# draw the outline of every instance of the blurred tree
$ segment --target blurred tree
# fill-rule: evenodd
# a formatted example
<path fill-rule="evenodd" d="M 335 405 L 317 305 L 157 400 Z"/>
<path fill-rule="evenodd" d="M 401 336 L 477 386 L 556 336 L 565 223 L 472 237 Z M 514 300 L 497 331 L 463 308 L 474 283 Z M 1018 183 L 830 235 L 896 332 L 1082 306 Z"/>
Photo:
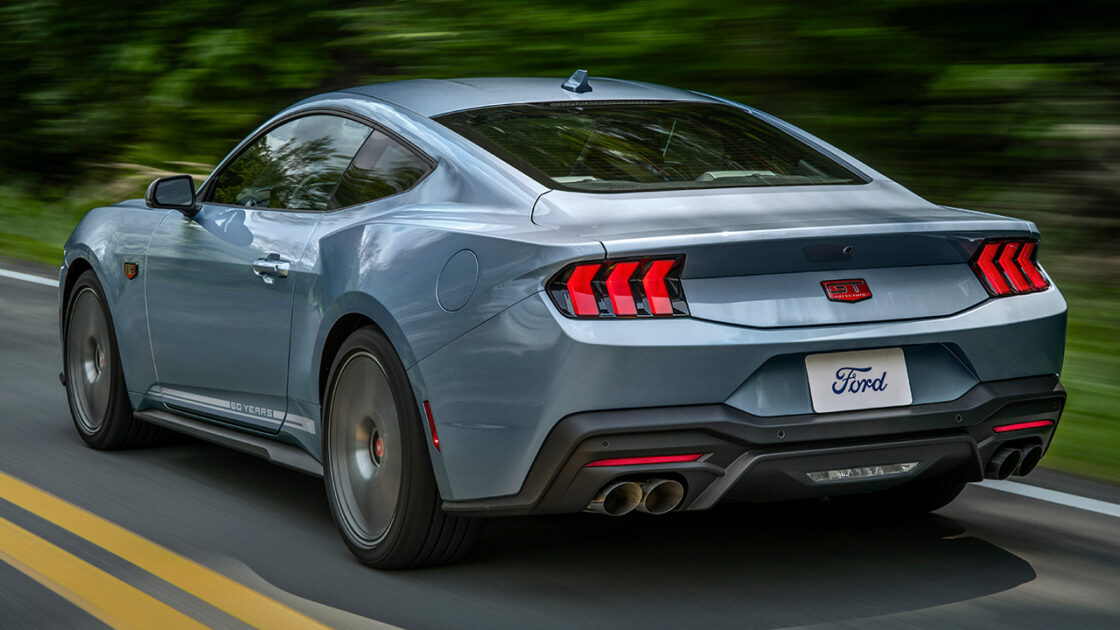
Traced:
<path fill-rule="evenodd" d="M 282 106 L 313 93 L 360 83 L 400 78 L 505 75 L 566 76 L 578 66 L 594 74 L 658 82 L 733 97 L 784 117 L 834 142 L 936 200 L 1038 214 L 1057 207 L 1066 241 L 1089 228 L 1117 236 L 1113 214 L 1120 192 L 1114 174 L 1120 166 L 1120 38 L 1114 2 L 1085 0 L 1076 6 L 1031 0 L 878 0 L 857 4 L 809 0 L 693 3 L 686 0 L 647 0 L 618 2 L 497 0 L 412 0 L 374 4 L 309 0 L 268 3 L 192 0 L 170 3 L 92 0 L 77 5 L 59 0 L 12 0 L 0 8 L 0 168 L 7 176 L 66 182 L 87 176 L 90 164 L 120 161 L 157 165 L 176 159 L 214 163 L 244 134 Z"/>

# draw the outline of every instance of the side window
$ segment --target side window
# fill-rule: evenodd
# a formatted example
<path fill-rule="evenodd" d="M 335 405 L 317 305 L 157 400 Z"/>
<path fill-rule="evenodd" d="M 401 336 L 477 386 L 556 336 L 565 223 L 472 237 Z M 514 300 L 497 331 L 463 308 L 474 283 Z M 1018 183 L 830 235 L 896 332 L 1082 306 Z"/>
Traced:
<path fill-rule="evenodd" d="M 340 208 L 374 200 L 407 190 L 430 171 L 429 164 L 386 134 L 374 130 L 361 148 L 344 174 L 329 207 Z"/>
<path fill-rule="evenodd" d="M 218 177 L 211 201 L 235 205 L 318 211 L 327 209 L 332 196 L 348 164 L 371 132 L 370 127 L 342 117 L 327 115 L 310 115 L 293 120 L 270 131 L 235 158 Z"/>

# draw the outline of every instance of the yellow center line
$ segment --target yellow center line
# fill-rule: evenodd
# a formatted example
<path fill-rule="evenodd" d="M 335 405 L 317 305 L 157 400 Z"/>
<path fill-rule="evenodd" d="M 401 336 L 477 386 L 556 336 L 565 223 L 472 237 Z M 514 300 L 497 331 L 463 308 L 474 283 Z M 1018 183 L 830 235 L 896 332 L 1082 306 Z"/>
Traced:
<path fill-rule="evenodd" d="M 60 548 L 0 517 L 0 559 L 71 602 L 111 627 L 128 630 L 144 630 L 157 626 L 164 630 L 202 630 L 205 626 L 166 604 Z"/>
<path fill-rule="evenodd" d="M 238 582 L 81 508 L 0 471 L 0 497 L 93 543 L 250 625 L 259 628 L 328 628 L 313 619 Z"/>

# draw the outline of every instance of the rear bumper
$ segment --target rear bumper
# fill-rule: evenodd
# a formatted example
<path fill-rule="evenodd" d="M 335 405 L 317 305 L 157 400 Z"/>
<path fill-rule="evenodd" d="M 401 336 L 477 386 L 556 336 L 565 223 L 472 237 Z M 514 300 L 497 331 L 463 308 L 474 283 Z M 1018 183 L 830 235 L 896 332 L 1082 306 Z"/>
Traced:
<path fill-rule="evenodd" d="M 1000 445 L 1033 443 L 1048 447 L 1067 398 L 1055 374 L 981 383 L 951 402 L 862 411 L 770 417 L 757 416 L 723 404 L 666 407 L 572 414 L 558 422 L 545 440 L 519 493 L 513 496 L 471 501 L 444 501 L 446 511 L 482 516 L 581 511 L 604 484 L 619 479 L 675 478 L 685 484 L 686 492 L 680 510 L 705 509 L 726 498 L 753 501 L 796 499 L 883 489 L 921 477 L 950 477 L 965 481 L 980 481 L 986 464 Z M 899 463 L 919 462 L 911 472 L 868 480 L 813 482 L 806 473 L 841 468 Z M 629 466 L 585 467 L 589 462 L 609 458 L 703 452 L 699 462 Z M 1051 426 L 996 434 L 992 427 L 1042 419 L 1055 421 Z"/>

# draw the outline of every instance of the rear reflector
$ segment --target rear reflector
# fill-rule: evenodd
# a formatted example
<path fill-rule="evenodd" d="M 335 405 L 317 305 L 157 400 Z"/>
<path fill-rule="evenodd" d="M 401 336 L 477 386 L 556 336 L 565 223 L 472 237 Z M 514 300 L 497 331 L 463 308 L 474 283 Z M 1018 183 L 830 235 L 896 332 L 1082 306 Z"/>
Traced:
<path fill-rule="evenodd" d="M 670 455 L 615 458 L 599 460 L 588 463 L 584 467 L 600 467 L 623 466 L 657 464 L 674 463 L 693 462 L 699 460 L 703 455 L 701 452 L 694 454 Z"/>
<path fill-rule="evenodd" d="M 1050 420 L 1039 420 L 1035 421 L 1031 421 L 1006 425 L 997 426 L 993 428 L 994 432 L 999 433 L 1029 429 L 1046 427 L 1054 424 L 1054 421 Z"/>
<path fill-rule="evenodd" d="M 441 451 L 439 440 L 434 422 L 434 420 L 430 405 L 428 401 L 424 401 L 423 405 L 426 413 L 427 419 L 431 433 L 432 441 L 433 445 L 437 451 Z"/>
<path fill-rule="evenodd" d="M 1046 289 L 1049 285 L 1049 281 L 1043 277 L 1037 266 L 1036 258 L 1037 242 L 1033 240 L 1020 239 L 1016 240 L 999 239 L 986 241 L 979 248 L 970 265 L 990 295 L 998 297 L 1036 292 Z"/>
<path fill-rule="evenodd" d="M 587 318 L 629 318 L 687 316 L 689 312 L 679 277 L 684 263 L 683 256 L 662 258 L 646 258 L 574 264 L 565 268 L 548 282 L 548 292 L 559 310 L 568 317 Z"/>

